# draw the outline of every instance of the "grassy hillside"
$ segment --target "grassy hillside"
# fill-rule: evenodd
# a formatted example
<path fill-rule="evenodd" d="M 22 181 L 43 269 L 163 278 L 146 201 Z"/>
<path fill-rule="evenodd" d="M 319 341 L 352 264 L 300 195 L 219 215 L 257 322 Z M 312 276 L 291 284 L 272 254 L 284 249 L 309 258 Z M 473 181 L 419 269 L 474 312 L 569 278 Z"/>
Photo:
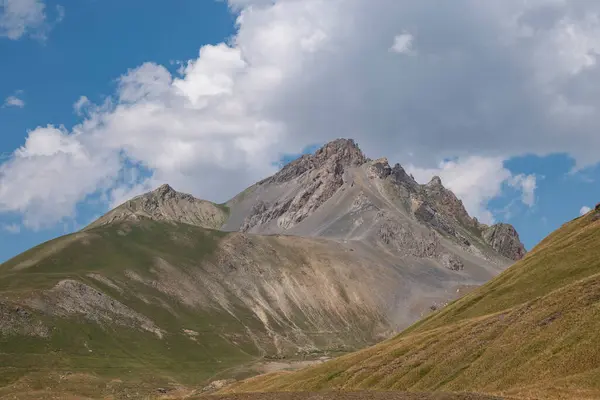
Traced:
<path fill-rule="evenodd" d="M 190 308 L 158 288 L 144 283 L 143 279 L 153 280 L 156 256 L 178 265 L 184 270 L 211 258 L 224 234 L 182 224 L 147 223 L 109 226 L 60 238 L 37 247 L 0 266 L 0 385 L 7 385 L 0 393 L 12 393 L 23 385 L 29 390 L 38 386 L 42 389 L 74 379 L 81 396 L 89 385 L 90 393 L 99 394 L 97 386 L 116 379 L 112 390 L 126 392 L 127 384 L 138 390 L 145 386 L 154 387 L 172 382 L 191 384 L 205 381 L 220 371 L 248 362 L 260 356 L 260 352 L 249 339 L 242 337 L 234 343 L 220 330 L 232 334 L 244 332 L 245 326 L 229 314 L 215 309 L 209 311 Z M 83 291 L 77 296 L 53 289 L 62 281 L 83 283 L 67 289 Z M 254 318 L 248 317 L 245 324 L 261 330 L 261 323 Z M 105 306 L 103 298 L 118 305 Z M 150 327 L 142 328 L 147 317 Z M 238 312 L 241 316 L 245 310 L 239 308 Z M 81 374 L 93 374 L 83 379 Z M 127 276 L 141 278 L 128 280 Z"/>
<path fill-rule="evenodd" d="M 395 293 L 404 280 L 392 267 L 361 258 L 343 244 L 317 239 L 225 233 L 191 225 L 142 219 L 100 226 L 44 243 L 0 265 L 0 398 L 17 394 L 26 399 L 71 393 L 75 398 L 156 394 L 159 388 L 175 392 L 201 388 L 210 382 L 224 378 L 243 378 L 257 373 L 255 364 L 277 360 L 281 363 L 343 353 L 375 343 L 390 332 L 389 321 L 380 312 L 383 292 Z M 383 277 L 385 283 L 375 297 L 372 287 Z"/>
<path fill-rule="evenodd" d="M 229 388 L 228 392 L 261 391 L 308 391 L 337 389 L 352 390 L 466 391 L 530 398 L 600 398 L 600 273 L 600 217 L 593 211 L 587 215 L 566 224 L 542 242 L 521 261 L 487 284 L 409 328 L 396 337 L 370 348 L 294 373 L 280 373 L 258 377 Z"/>

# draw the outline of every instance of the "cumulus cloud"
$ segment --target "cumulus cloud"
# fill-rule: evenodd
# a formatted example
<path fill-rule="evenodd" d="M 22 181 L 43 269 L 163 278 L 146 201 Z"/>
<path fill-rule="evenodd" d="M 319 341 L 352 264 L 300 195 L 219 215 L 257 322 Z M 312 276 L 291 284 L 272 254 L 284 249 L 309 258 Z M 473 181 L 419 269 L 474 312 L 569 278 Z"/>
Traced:
<path fill-rule="evenodd" d="M 456 191 L 471 212 L 486 221 L 493 219 L 485 205 L 508 184 L 522 191 L 524 204 L 534 203 L 535 177 L 515 177 L 502 166 L 505 159 L 524 154 L 570 153 L 581 167 L 600 162 L 600 137 L 596 130 L 600 91 L 597 87 L 600 22 L 600 3 L 590 0 L 507 0 L 442 2 L 435 7 L 413 0 L 229 0 L 229 4 L 238 12 L 237 33 L 228 43 L 201 47 L 197 57 L 185 63 L 176 75 L 154 62 L 132 68 L 120 78 L 117 92 L 101 104 L 81 103 L 82 121 L 70 131 L 44 126 L 31 131 L 26 143 L 0 169 L 0 210 L 21 212 L 31 226 L 72 215 L 76 204 L 99 190 L 115 200 L 132 191 L 167 181 L 177 188 L 213 200 L 223 200 L 267 174 L 282 153 L 295 153 L 310 143 L 319 143 L 342 136 L 355 138 L 368 155 L 386 155 L 393 161 L 413 160 L 414 171 L 439 172 L 448 187 Z M 60 150 L 40 154 L 32 150 L 45 136 L 52 136 Z M 122 180 L 129 169 L 138 167 L 150 172 L 131 181 Z M 413 49 L 410 57 L 390 56 L 390 45 L 401 50 Z M 54 175 L 34 172 L 46 164 L 53 166 Z M 418 52 L 414 48 L 413 37 L 418 39 Z M 450 163 L 438 163 L 447 158 L 455 159 Z"/>
<path fill-rule="evenodd" d="M 409 33 L 404 33 L 394 37 L 394 41 L 392 47 L 391 45 L 390 51 L 397 53 L 404 54 L 410 54 L 413 50 L 413 41 L 414 37 Z"/>
<path fill-rule="evenodd" d="M 25 104 L 24 100 L 19 97 L 18 97 L 21 93 L 22 92 L 18 92 L 14 95 L 9 96 L 5 99 L 3 107 L 15 107 L 22 108 L 26 105 Z"/>
<path fill-rule="evenodd" d="M 583 208 L 582 206 L 579 212 L 580 216 L 582 216 L 586 214 L 591 211 L 591 208 L 587 206 L 583 206 Z"/>
<path fill-rule="evenodd" d="M 47 33 L 55 24 L 61 22 L 65 15 L 65 8 L 57 4 L 55 11 L 56 16 L 52 22 L 47 19 L 46 6 L 44 0 L 0 0 L 0 37 L 6 37 L 13 40 L 18 39 L 25 35 L 29 34 L 35 37 L 43 39 Z"/>
<path fill-rule="evenodd" d="M 118 176 L 120 168 L 117 154 L 100 151 L 95 147 L 87 145 L 84 139 L 75 134 L 70 134 L 63 128 L 49 125 L 30 132 L 25 144 L 14 152 L 11 159 L 0 166 L 0 212 L 20 212 L 23 216 L 23 222 L 25 226 L 36 229 L 59 221 L 74 215 L 76 204 L 85 199 L 87 195 L 95 192 L 101 187 L 109 187 Z"/>

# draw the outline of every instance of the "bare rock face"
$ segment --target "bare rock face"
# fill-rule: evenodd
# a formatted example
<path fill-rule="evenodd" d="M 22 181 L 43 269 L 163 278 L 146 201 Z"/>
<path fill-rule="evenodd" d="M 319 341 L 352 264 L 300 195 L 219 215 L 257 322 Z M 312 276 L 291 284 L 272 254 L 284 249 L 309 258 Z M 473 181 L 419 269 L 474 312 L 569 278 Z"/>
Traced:
<path fill-rule="evenodd" d="M 21 305 L 11 304 L 0 300 L 0 337 L 18 335 L 38 337 L 48 337 L 50 334 L 50 329 L 46 326 L 29 310 Z"/>
<path fill-rule="evenodd" d="M 451 217 L 460 223 L 470 227 L 477 228 L 479 224 L 476 219 L 470 217 L 467 212 L 461 200 L 457 198 L 453 192 L 445 188 L 439 176 L 434 176 L 429 183 L 423 186 L 426 198 L 438 208 L 442 212 L 447 216 Z"/>
<path fill-rule="evenodd" d="M 521 242 L 518 234 L 512 225 L 501 223 L 492 226 L 484 230 L 482 235 L 484 240 L 495 250 L 506 257 L 513 260 L 520 260 L 525 256 L 526 252 L 524 245 Z"/>
<path fill-rule="evenodd" d="M 296 180 L 300 189 L 291 196 L 279 199 L 273 204 L 268 205 L 262 202 L 257 203 L 244 221 L 240 230 L 245 232 L 260 224 L 265 224 L 272 220 L 277 219 L 277 225 L 285 230 L 292 227 L 305 219 L 324 203 L 331 198 L 344 183 L 343 174 L 347 167 L 359 166 L 366 162 L 366 158 L 353 140 L 339 139 L 324 146 L 313 155 L 306 155 L 287 165 L 277 174 L 259 183 L 259 185 L 282 184 Z"/>
<path fill-rule="evenodd" d="M 114 323 L 124 326 L 138 327 L 142 329 L 153 333 L 162 338 L 162 331 L 156 327 L 151 320 L 102 292 L 76 280 L 67 279 L 57 283 L 55 287 L 27 300 L 27 304 L 31 307 L 47 314 L 65 317 L 79 315 L 91 321 L 99 323 Z"/>
<path fill-rule="evenodd" d="M 300 176 L 307 172 L 319 169 L 339 174 L 344 167 L 349 166 L 358 166 L 363 164 L 368 161 L 353 139 L 337 139 L 327 144 L 321 148 L 314 154 L 305 155 L 283 167 L 281 171 L 271 177 L 260 182 L 259 184 L 287 182 Z"/>
<path fill-rule="evenodd" d="M 455 271 L 459 271 L 464 269 L 464 265 L 462 261 L 456 256 L 453 254 L 447 253 L 445 253 L 440 256 L 440 260 L 443 266 L 451 270 Z"/>
<path fill-rule="evenodd" d="M 408 229 L 404 226 L 382 212 L 377 215 L 381 220 L 378 232 L 380 238 L 383 243 L 392 247 L 400 253 L 420 258 L 437 258 L 440 253 L 441 246 L 438 238 L 434 232 L 423 233 L 413 230 Z"/>
<path fill-rule="evenodd" d="M 90 225 L 88 229 L 126 220 L 134 221 L 141 218 L 146 218 L 158 221 L 164 221 L 181 222 L 203 227 L 215 229 L 220 228 L 227 218 L 227 207 L 222 207 L 208 201 L 198 199 L 188 194 L 177 192 L 170 186 L 165 184 L 153 191 L 134 198 L 119 206 Z"/>
<path fill-rule="evenodd" d="M 463 269 L 464 265 L 460 259 L 453 254 L 448 253 L 441 244 L 439 236 L 435 231 L 423 232 L 409 228 L 400 223 L 387 213 L 383 211 L 379 211 L 376 218 L 380 221 L 378 231 L 379 238 L 382 243 L 391 247 L 400 255 L 438 260 L 442 266 L 454 271 L 459 271 Z"/>
<path fill-rule="evenodd" d="M 436 176 L 429 183 L 421 185 L 398 164 L 391 166 L 385 157 L 373 160 L 367 158 L 353 140 L 339 139 L 327 144 L 312 155 L 305 155 L 285 166 L 279 173 L 258 183 L 229 203 L 236 217 L 225 225 L 227 229 L 256 233 L 282 233 L 287 231 L 298 236 L 319 236 L 363 240 L 373 237 L 376 242 L 385 244 L 396 253 L 423 258 L 435 258 L 450 269 L 460 269 L 459 264 L 447 257 L 441 260 L 441 254 L 429 254 L 437 246 L 423 235 L 427 231 L 451 241 L 458 248 L 489 260 L 495 259 L 502 264 L 508 258 L 518 261 L 526 252 L 515 231 L 500 227 L 492 229 L 469 215 L 460 199 L 450 190 L 444 187 L 441 179 Z M 386 213 L 384 219 L 376 216 L 380 211 Z"/>

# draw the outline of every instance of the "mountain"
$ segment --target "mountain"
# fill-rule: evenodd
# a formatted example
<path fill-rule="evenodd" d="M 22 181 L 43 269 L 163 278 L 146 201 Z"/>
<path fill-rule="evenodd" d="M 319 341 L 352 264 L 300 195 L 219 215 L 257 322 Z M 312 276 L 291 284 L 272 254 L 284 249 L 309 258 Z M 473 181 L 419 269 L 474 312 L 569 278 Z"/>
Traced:
<path fill-rule="evenodd" d="M 295 373 L 265 375 L 234 386 L 228 391 L 333 390 L 384 390 L 461 392 L 468 391 L 527 399 L 600 399 L 600 277 L 600 204 L 593 211 L 564 225 L 544 240 L 523 259 L 489 282 L 439 311 L 423 319 L 395 337 L 377 345 Z"/>
<path fill-rule="evenodd" d="M 184 223 L 212 229 L 219 229 L 227 219 L 229 211 L 226 205 L 218 205 L 208 201 L 197 199 L 190 195 L 178 192 L 166 184 L 151 192 L 134 198 L 117 207 L 89 225 L 86 229 L 91 229 L 120 222 L 148 219 L 156 221 L 166 221 Z"/>
<path fill-rule="evenodd" d="M 436 178 L 426 185 L 420 185 L 398 165 L 391 167 L 385 159 L 368 160 L 352 140 L 339 139 L 289 164 L 276 174 L 254 185 L 221 206 L 178 192 L 166 185 L 125 202 L 81 231 L 44 243 L 0 265 L 0 383 L 0 396 L 32 392 L 33 399 L 56 394 L 79 397 L 144 396 L 185 391 L 228 378 L 242 378 L 298 361 L 312 362 L 365 347 L 394 335 L 415 321 L 496 276 L 525 252 L 515 230 L 504 225 L 486 226 L 469 216 L 460 201 Z"/>
<path fill-rule="evenodd" d="M 227 203 L 231 213 L 223 229 L 262 234 L 284 233 L 301 236 L 314 236 L 381 244 L 407 254 L 444 260 L 445 255 L 466 252 L 499 264 L 498 253 L 512 260 L 518 260 L 524 256 L 525 250 L 514 228 L 506 223 L 489 227 L 470 217 L 459 199 L 449 190 L 444 187 L 439 177 L 434 177 L 427 185 L 419 185 L 398 163 L 392 168 L 385 157 L 374 161 L 366 158 L 353 140 L 339 139 L 324 146 L 313 155 L 305 155 L 285 166 L 281 171 L 249 188 Z"/>

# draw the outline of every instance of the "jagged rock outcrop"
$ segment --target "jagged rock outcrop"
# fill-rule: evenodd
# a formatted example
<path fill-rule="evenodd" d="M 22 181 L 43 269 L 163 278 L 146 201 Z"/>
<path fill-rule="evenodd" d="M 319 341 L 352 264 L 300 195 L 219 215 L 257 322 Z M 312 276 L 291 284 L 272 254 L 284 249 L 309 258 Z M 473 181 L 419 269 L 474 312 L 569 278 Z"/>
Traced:
<path fill-rule="evenodd" d="M 328 171 L 339 174 L 344 167 L 359 166 L 365 163 L 367 159 L 353 139 L 337 139 L 327 144 L 318 150 L 313 154 L 304 155 L 286 165 L 276 174 L 258 183 L 260 184 L 279 183 L 287 182 L 304 174 L 309 171 L 323 168 Z"/>
<path fill-rule="evenodd" d="M 280 228 L 287 229 L 302 221 L 333 196 L 336 191 L 344 184 L 343 174 L 346 168 L 359 166 L 366 162 L 366 158 L 353 140 L 339 139 L 324 146 L 313 155 L 306 155 L 287 165 L 277 174 L 259 183 L 259 185 L 279 184 L 288 183 L 293 180 L 302 179 L 298 184 L 298 190 L 287 196 L 283 196 L 271 204 L 261 201 L 257 202 L 252 208 L 250 213 L 245 219 L 240 229 L 245 232 L 260 224 L 265 224 L 275 219 Z"/>
<path fill-rule="evenodd" d="M 487 243 L 495 250 L 499 253 L 512 260 L 520 260 L 525 256 L 526 252 L 524 245 L 521 242 L 518 234 L 512 225 L 501 223 L 499 223 L 488 228 L 483 231 L 482 235 L 486 243 Z"/>
<path fill-rule="evenodd" d="M 227 207 L 214 204 L 208 201 L 198 199 L 188 194 L 177 192 L 170 186 L 165 184 L 153 191 L 136 197 L 117 207 L 87 227 L 89 229 L 121 221 L 133 221 L 144 218 L 160 221 L 180 222 L 212 229 L 219 229 L 226 220 L 228 213 Z"/>
<path fill-rule="evenodd" d="M 446 216 L 453 218 L 460 223 L 468 227 L 478 228 L 478 224 L 477 220 L 469 216 L 462 201 L 450 190 L 446 189 L 443 185 L 440 176 L 434 176 L 427 185 L 423 185 L 424 193 L 424 197 Z"/>
<path fill-rule="evenodd" d="M 408 227 L 404 226 L 398 221 L 384 212 L 380 211 L 377 218 L 381 220 L 378 227 L 378 235 L 382 242 L 393 247 L 400 254 L 412 256 L 420 258 L 436 258 L 440 256 L 441 248 L 440 241 L 436 234 L 432 231 L 425 233 L 415 230 L 408 229 Z"/>
<path fill-rule="evenodd" d="M 497 227 L 490 231 L 488 226 L 481 224 L 467 212 L 462 201 L 450 190 L 445 188 L 439 176 L 433 177 L 429 183 L 421 185 L 398 164 L 391 167 L 386 157 L 373 160 L 368 159 L 353 140 L 339 139 L 327 144 L 312 155 L 305 155 L 285 166 L 279 173 L 258 183 L 229 202 L 234 216 L 225 225 L 225 229 L 256 233 L 283 233 L 304 236 L 322 236 L 384 243 L 399 254 L 436 259 L 444 266 L 459 271 L 459 256 L 441 258 L 442 252 L 433 256 L 428 253 L 422 233 L 424 229 L 450 240 L 456 248 L 490 260 L 495 260 L 500 256 L 516 260 L 524 254 L 524 248 L 514 230 Z M 386 223 L 382 225 L 381 212 L 386 215 Z"/>
<path fill-rule="evenodd" d="M 442 245 L 438 234 L 434 231 L 424 232 L 417 229 L 412 229 L 391 216 L 386 211 L 379 211 L 377 217 L 380 222 L 378 226 L 378 235 L 382 243 L 391 246 L 398 254 L 420 258 L 437 260 L 444 267 L 454 271 L 462 270 L 464 266 L 463 262 L 455 255 L 447 251 Z"/>

